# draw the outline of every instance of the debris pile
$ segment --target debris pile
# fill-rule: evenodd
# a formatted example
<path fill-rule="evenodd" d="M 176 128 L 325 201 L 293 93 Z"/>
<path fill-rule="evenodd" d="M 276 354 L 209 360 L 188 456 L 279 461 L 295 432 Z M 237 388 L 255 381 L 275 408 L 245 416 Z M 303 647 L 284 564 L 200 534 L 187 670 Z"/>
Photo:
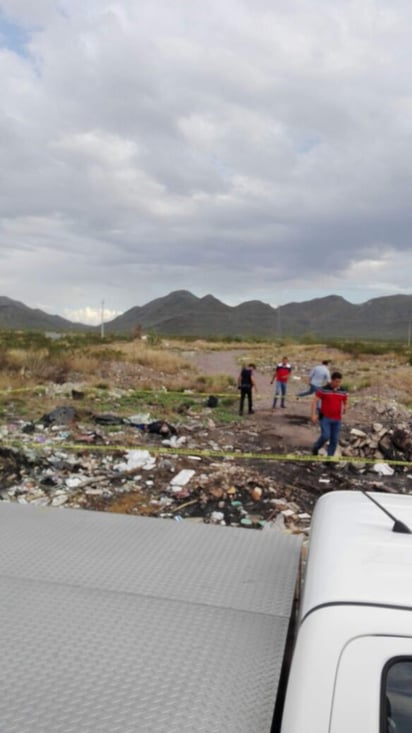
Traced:
<path fill-rule="evenodd" d="M 385 426 L 379 422 L 374 422 L 371 427 L 362 429 L 356 428 L 351 429 L 346 439 L 341 439 L 341 452 L 342 456 L 351 457 L 361 457 L 369 459 L 403 461 L 408 462 L 412 460 L 412 440 L 411 427 L 406 423 L 399 423 L 392 427 Z"/>
<path fill-rule="evenodd" d="M 266 423 L 253 421 L 217 425 L 211 416 L 211 407 L 205 415 L 187 411 L 176 426 L 161 419 L 151 420 L 149 413 L 120 418 L 114 414 L 79 416 L 79 410 L 64 406 L 56 408 L 36 422 L 16 420 L 0 426 L 0 434 L 3 444 L 0 449 L 0 499 L 6 501 L 137 514 L 183 521 L 189 520 L 254 529 L 274 529 L 290 532 L 308 532 L 314 503 L 321 494 L 334 489 L 357 489 L 408 492 L 412 487 L 412 434 L 410 421 L 395 420 L 395 412 L 389 419 L 358 427 L 343 426 L 340 447 L 340 461 L 327 461 L 324 455 L 314 458 L 309 449 L 291 448 L 282 432 L 282 423 L 273 423 L 269 414 Z M 292 414 L 288 418 L 291 427 L 309 421 Z M 387 461 L 399 461 L 399 465 L 388 465 Z"/>
<path fill-rule="evenodd" d="M 2 500 L 46 506 L 60 506 L 132 513 L 181 520 L 189 518 L 209 523 L 259 529 L 269 526 L 293 532 L 307 531 L 311 515 L 305 508 L 306 500 L 296 500 L 297 492 L 280 486 L 276 480 L 264 476 L 251 466 L 226 460 L 218 462 L 206 457 L 178 455 L 172 452 L 165 455 L 145 449 L 132 449 L 124 453 L 104 453 L 68 451 L 55 445 L 43 445 L 42 453 L 34 453 L 32 449 L 1 448 L 0 465 L 3 477 L 0 494 Z"/>

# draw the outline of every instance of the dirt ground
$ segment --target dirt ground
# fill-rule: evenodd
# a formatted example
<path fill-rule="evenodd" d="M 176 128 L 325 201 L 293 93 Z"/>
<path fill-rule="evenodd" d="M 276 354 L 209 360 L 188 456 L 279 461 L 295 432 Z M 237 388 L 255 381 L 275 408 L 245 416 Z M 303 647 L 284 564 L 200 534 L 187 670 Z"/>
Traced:
<path fill-rule="evenodd" d="M 250 429 L 255 428 L 263 440 L 267 439 L 274 447 L 284 449 L 280 452 L 294 451 L 297 449 L 310 450 L 318 436 L 319 430 L 310 420 L 311 406 L 312 397 L 297 398 L 297 393 L 305 389 L 306 384 L 304 380 L 294 378 L 293 373 L 289 382 L 285 409 L 278 408 L 273 411 L 272 404 L 274 393 L 274 386 L 270 382 L 272 375 L 272 371 L 257 369 L 256 374 L 256 383 L 257 389 L 254 398 L 254 415 L 245 415 L 241 422 L 245 421 Z M 242 358 L 238 351 L 227 351 L 225 352 L 200 352 L 192 357 L 201 372 L 209 375 L 225 373 L 236 379 L 239 372 L 239 362 Z M 346 426 L 356 426 L 368 420 L 370 415 L 369 402 L 358 397 L 351 401 L 350 408 L 343 421 Z"/>
<path fill-rule="evenodd" d="M 297 399 L 297 393 L 306 387 L 307 369 L 301 363 L 291 374 L 285 408 L 272 409 L 274 386 L 270 384 L 274 368 L 267 364 L 256 370 L 255 414 L 238 417 L 236 401 L 233 406 L 235 420 L 222 422 L 198 395 L 191 408 L 178 411 L 175 440 L 166 447 L 162 436 L 142 431 L 122 422 L 104 425 L 95 421 L 98 404 L 87 414 L 76 398 L 73 407 L 82 415 L 65 425 L 40 426 L 38 421 L 29 422 L 13 417 L 11 412 L 3 417 L 0 468 L 2 479 L 0 498 L 4 500 L 119 512 L 258 528 L 276 522 L 288 531 L 307 532 L 316 499 L 325 492 L 343 489 L 409 493 L 412 489 L 412 428 L 411 411 L 398 401 L 392 384 L 369 385 L 350 396 L 350 408 L 342 423 L 341 452 L 351 450 L 352 428 L 371 434 L 379 428 L 386 431 L 387 447 L 385 458 L 401 458 L 388 474 L 375 471 L 375 458 L 369 460 L 345 458 L 359 453 L 344 452 L 343 460 L 327 461 L 324 456 L 312 457 L 311 450 L 320 430 L 310 422 L 311 397 Z M 233 379 L 232 394 L 238 399 L 235 383 L 241 364 L 249 360 L 248 354 L 240 350 L 194 351 L 183 354 L 197 367 L 201 375 L 230 375 Z M 113 388 L 113 417 L 126 409 L 116 409 L 116 397 L 131 388 L 136 389 L 138 375 L 146 383 L 152 372 L 142 368 L 129 372 L 124 365 L 114 362 L 107 376 Z M 127 467 L 127 454 L 134 451 L 146 452 L 151 455 L 149 467 Z M 63 403 L 55 387 L 42 408 L 58 407 Z M 174 490 L 170 481 L 181 473 L 192 475 L 190 482 Z M 401 433 L 402 444 L 392 445 L 390 436 L 397 431 Z M 62 385 L 63 392 L 67 395 L 68 385 Z M 14 409 L 11 401 L 7 411 Z"/>
<path fill-rule="evenodd" d="M 326 491 L 348 489 L 396 492 L 409 492 L 412 488 L 412 467 L 406 463 L 404 467 L 396 466 L 392 476 L 380 476 L 374 473 L 372 465 L 352 464 L 344 462 L 326 465 L 324 461 L 311 459 L 311 449 L 319 434 L 319 427 L 313 424 L 310 419 L 312 397 L 297 398 L 297 393 L 306 388 L 306 378 L 292 376 L 289 382 L 285 409 L 271 409 L 275 386 L 270 384 L 272 370 L 256 370 L 257 394 L 254 401 L 254 414 L 241 416 L 236 426 L 236 443 L 243 452 L 253 452 L 257 450 L 264 455 L 265 451 L 286 456 L 287 460 L 268 461 L 252 459 L 247 465 L 262 475 L 275 477 L 278 484 L 288 490 L 291 501 L 295 500 L 310 513 L 317 498 Z M 349 397 L 349 408 L 342 421 L 341 442 L 347 440 L 353 428 L 369 431 L 373 424 L 382 423 L 393 429 L 400 421 L 410 429 L 412 425 L 410 411 L 397 404 L 394 392 L 389 383 L 386 392 L 380 388 L 378 396 L 375 388 L 367 388 Z M 201 353 L 195 357 L 198 368 L 207 374 L 226 372 L 234 377 L 238 375 L 241 356 L 238 351 L 226 352 Z"/>

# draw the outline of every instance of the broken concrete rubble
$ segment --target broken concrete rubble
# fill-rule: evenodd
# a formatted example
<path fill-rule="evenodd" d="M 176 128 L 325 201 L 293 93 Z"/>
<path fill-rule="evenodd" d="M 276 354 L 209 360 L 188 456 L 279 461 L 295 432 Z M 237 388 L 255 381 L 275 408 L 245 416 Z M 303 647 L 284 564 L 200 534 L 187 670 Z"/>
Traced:
<path fill-rule="evenodd" d="M 342 455 L 348 457 L 358 457 L 393 460 L 408 461 L 412 461 L 412 433 L 410 424 L 402 422 L 391 426 L 385 427 L 380 423 L 374 422 L 371 426 L 363 429 L 352 428 L 346 436 L 341 438 L 340 442 Z"/>

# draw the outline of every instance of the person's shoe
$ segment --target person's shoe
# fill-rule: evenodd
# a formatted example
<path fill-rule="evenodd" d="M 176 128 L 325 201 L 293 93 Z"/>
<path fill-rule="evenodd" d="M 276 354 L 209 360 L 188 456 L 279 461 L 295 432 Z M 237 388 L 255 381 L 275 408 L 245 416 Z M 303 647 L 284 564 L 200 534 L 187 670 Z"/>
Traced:
<path fill-rule="evenodd" d="M 312 455 L 317 456 L 319 452 L 320 451 L 316 448 L 313 448 L 312 451 Z"/>
<path fill-rule="evenodd" d="M 284 404 L 280 406 L 282 407 L 280 408 L 286 408 L 286 405 Z"/>
<path fill-rule="evenodd" d="M 252 409 L 250 410 L 249 410 L 248 414 L 254 414 L 255 411 Z"/>

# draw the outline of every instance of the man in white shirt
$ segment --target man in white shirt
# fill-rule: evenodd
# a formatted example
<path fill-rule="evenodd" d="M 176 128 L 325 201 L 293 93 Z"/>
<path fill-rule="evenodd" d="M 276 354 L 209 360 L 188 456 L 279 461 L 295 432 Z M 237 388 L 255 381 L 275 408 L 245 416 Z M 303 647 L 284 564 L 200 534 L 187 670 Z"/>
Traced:
<path fill-rule="evenodd" d="M 308 388 L 301 392 L 297 393 L 297 398 L 307 396 L 312 394 L 322 387 L 326 384 L 330 382 L 330 372 L 328 367 L 329 361 L 324 359 L 320 364 L 316 365 L 311 371 L 308 384 L 309 384 Z"/>

